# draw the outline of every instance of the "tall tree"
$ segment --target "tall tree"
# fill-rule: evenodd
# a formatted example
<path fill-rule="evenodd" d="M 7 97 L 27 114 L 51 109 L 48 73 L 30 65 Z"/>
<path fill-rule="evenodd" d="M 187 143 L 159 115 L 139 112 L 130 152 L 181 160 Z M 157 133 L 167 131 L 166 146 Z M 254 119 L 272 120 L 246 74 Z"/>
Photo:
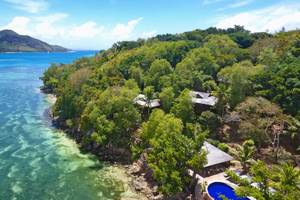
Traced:
<path fill-rule="evenodd" d="M 182 120 L 184 124 L 188 122 L 192 122 L 192 121 L 194 118 L 194 110 L 192 102 L 192 99 L 190 95 L 190 91 L 186 89 L 181 93 L 179 97 L 177 97 L 171 110 L 171 114 L 172 112 L 174 115 Z"/>
<path fill-rule="evenodd" d="M 258 187 L 254 187 L 249 184 L 239 187 L 236 189 L 236 193 L 240 196 L 245 196 L 243 197 L 249 196 L 253 197 L 259 200 L 273 200 L 274 195 L 270 192 L 271 180 L 272 173 L 270 169 L 261 161 L 259 161 L 251 167 L 250 172 L 250 173 L 252 177 L 252 181 L 256 183 Z"/>
<path fill-rule="evenodd" d="M 150 85 L 154 86 L 156 91 L 161 90 L 161 87 L 162 89 L 164 83 L 164 79 L 169 76 L 173 72 L 173 68 L 172 67 L 168 61 L 164 59 L 156 59 L 151 65 L 146 78 L 146 85 L 150 86 Z"/>
<path fill-rule="evenodd" d="M 219 67 L 216 62 L 216 60 L 213 56 L 210 50 L 211 49 L 201 47 L 201 48 L 194 49 L 188 54 L 186 58 L 188 59 L 190 58 L 193 62 L 193 70 L 198 71 L 202 71 L 204 74 L 213 76 L 214 78 L 219 68 Z"/>
<path fill-rule="evenodd" d="M 241 163 L 245 172 L 246 171 L 248 170 L 248 164 L 252 162 L 250 161 L 253 161 L 253 157 L 255 152 L 255 146 L 253 140 L 247 140 L 241 145 L 243 146 L 238 146 L 236 154 Z"/>
<path fill-rule="evenodd" d="M 191 181 L 187 174 L 187 169 L 191 169 L 197 171 L 201 170 L 206 163 L 206 155 L 202 148 L 204 138 L 203 136 L 200 142 L 200 137 L 198 137 L 197 143 L 192 139 L 183 134 L 183 124 L 181 120 L 169 114 L 165 115 L 161 110 L 156 110 L 151 115 L 149 121 L 143 124 L 141 135 L 148 143 L 144 143 L 145 147 L 149 148 L 146 158 L 149 165 L 153 172 L 154 177 L 160 184 L 160 190 L 165 194 L 169 196 L 177 193 L 183 191 L 184 187 Z"/>
<path fill-rule="evenodd" d="M 285 163 L 285 164 L 275 167 L 274 172 L 274 178 L 275 184 L 273 185 L 274 189 L 278 191 L 277 195 L 277 199 L 283 199 L 290 200 L 297 199 L 300 195 L 300 170 L 295 168 L 290 164 L 289 163 Z"/>
<path fill-rule="evenodd" d="M 277 105 L 261 97 L 249 97 L 237 106 L 235 110 L 239 117 L 240 118 L 239 131 L 241 135 L 246 138 L 251 138 L 254 142 L 259 152 L 262 144 L 271 144 L 271 139 L 267 132 L 267 128 L 275 121 L 280 120 L 288 120 L 288 118 Z"/>
<path fill-rule="evenodd" d="M 237 61 L 238 46 L 235 42 L 231 40 L 229 36 L 225 35 L 211 35 L 206 38 L 206 42 L 203 46 L 211 50 L 212 54 L 215 58 L 219 66 L 224 67 L 230 65 L 231 65 Z"/>
<path fill-rule="evenodd" d="M 229 104 L 233 109 L 236 105 L 244 100 L 246 96 L 251 94 L 252 92 L 252 86 L 251 88 L 252 83 L 251 81 L 254 76 L 259 73 L 263 70 L 262 66 L 253 66 L 252 62 L 247 61 L 243 61 L 243 62 L 236 64 L 235 64 L 231 67 L 227 67 L 223 69 L 218 73 L 218 77 L 220 81 L 227 85 L 229 93 Z"/>
<path fill-rule="evenodd" d="M 138 85 L 141 89 L 143 88 L 144 80 L 143 81 L 144 77 L 142 68 L 134 66 L 132 66 L 129 71 L 130 74 L 130 78 L 134 79 L 137 83 Z"/>
<path fill-rule="evenodd" d="M 258 62 L 261 64 L 266 65 L 269 70 L 273 68 L 277 65 L 279 64 L 278 61 L 278 57 L 274 51 L 272 51 L 274 50 L 270 48 L 267 48 L 263 49 L 263 50 L 258 57 Z"/>
<path fill-rule="evenodd" d="M 247 197 L 252 197 L 258 200 L 293 200 L 298 199 L 300 191 L 299 188 L 299 182 L 300 174 L 299 169 L 295 168 L 289 164 L 285 164 L 280 166 L 274 167 L 268 167 L 263 161 L 259 161 L 250 168 L 251 181 L 244 179 L 238 176 L 233 173 L 229 172 L 228 175 L 236 181 L 240 186 L 236 189 L 236 193 L 240 196 Z"/>
<path fill-rule="evenodd" d="M 175 97 L 175 93 L 173 92 L 173 88 L 171 87 L 166 87 L 168 88 L 163 88 L 162 92 L 159 95 L 160 100 L 162 107 L 165 112 L 169 112 L 173 104 Z"/>

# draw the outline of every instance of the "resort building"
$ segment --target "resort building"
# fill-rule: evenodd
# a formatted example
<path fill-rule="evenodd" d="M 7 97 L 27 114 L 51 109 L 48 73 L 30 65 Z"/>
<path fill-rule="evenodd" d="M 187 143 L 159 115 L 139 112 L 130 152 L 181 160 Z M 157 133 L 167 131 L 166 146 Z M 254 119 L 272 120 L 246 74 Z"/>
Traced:
<path fill-rule="evenodd" d="M 198 177 L 206 177 L 223 172 L 230 166 L 230 161 L 234 160 L 234 158 L 225 152 L 221 150 L 213 145 L 206 141 L 205 141 L 202 148 L 207 152 L 207 164 L 205 165 L 203 170 L 199 172 L 195 172 L 198 174 Z M 192 175 L 194 172 L 192 170 L 188 170 L 190 175 Z"/>
<path fill-rule="evenodd" d="M 218 148 L 207 142 L 204 142 L 203 148 L 204 148 L 207 153 L 207 163 L 204 167 L 204 170 L 200 174 L 205 177 L 206 176 L 210 176 L 218 173 L 223 172 L 229 167 L 230 163 L 230 161 L 234 160 L 234 158 L 228 154 Z"/>
<path fill-rule="evenodd" d="M 213 107 L 214 106 L 215 106 L 217 102 L 217 98 L 213 96 L 209 93 L 195 91 L 191 91 L 190 94 L 192 98 L 192 102 L 195 104 L 199 104 Z"/>
<path fill-rule="evenodd" d="M 149 108 L 155 108 L 160 107 L 160 101 L 159 99 L 155 99 L 149 100 L 144 94 L 140 94 L 134 99 L 134 103 L 140 106 L 146 108 L 144 107 Z"/>
<path fill-rule="evenodd" d="M 196 91 L 192 91 L 191 90 L 190 95 L 192 98 L 192 102 L 195 106 L 196 111 L 197 111 L 201 112 L 209 109 L 215 106 L 218 100 L 217 98 L 213 96 L 209 93 L 202 92 Z"/>
<path fill-rule="evenodd" d="M 187 170 L 189 175 L 194 177 L 196 182 L 194 190 L 195 200 L 215 200 L 212 196 L 215 191 L 210 191 L 216 189 L 212 188 L 216 185 L 216 187 L 222 186 L 222 188 L 219 188 L 219 192 L 224 192 L 223 189 L 226 188 L 230 192 L 234 193 L 233 191 L 236 186 L 225 178 L 225 173 L 226 169 L 228 169 L 230 165 L 230 161 L 234 160 L 234 158 L 225 152 L 206 141 L 205 141 L 203 145 L 203 149 L 207 152 L 207 163 L 204 168 L 201 172 L 195 172 L 191 170 Z M 205 186 L 205 188 L 202 187 Z M 246 199 L 249 200 L 251 199 Z"/>

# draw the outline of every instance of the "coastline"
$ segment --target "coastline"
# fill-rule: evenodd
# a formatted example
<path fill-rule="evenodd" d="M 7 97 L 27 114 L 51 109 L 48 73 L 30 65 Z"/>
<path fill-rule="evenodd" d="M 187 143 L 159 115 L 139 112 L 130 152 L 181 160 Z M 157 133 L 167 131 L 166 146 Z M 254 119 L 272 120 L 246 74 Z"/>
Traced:
<path fill-rule="evenodd" d="M 42 89 L 40 90 L 46 97 L 46 101 L 50 104 L 50 108 L 47 110 L 47 114 L 49 117 L 53 126 L 64 133 L 78 144 L 79 149 L 85 152 L 91 153 L 97 157 L 100 161 L 107 162 L 111 164 L 111 170 L 115 172 L 112 173 L 112 177 L 123 182 L 124 186 L 124 191 L 121 196 L 121 200 L 135 200 L 133 199 L 146 200 L 148 199 L 153 200 L 160 200 L 165 198 L 158 191 L 158 186 L 151 179 L 149 182 L 149 170 L 145 168 L 144 158 L 142 157 L 136 161 L 132 162 L 128 162 L 128 159 L 120 159 L 120 155 L 114 155 L 120 153 L 113 150 L 112 151 L 103 149 L 103 152 L 99 152 L 99 149 L 92 149 L 94 148 L 89 146 L 87 147 L 82 145 L 81 140 L 81 133 L 75 130 L 71 130 L 66 127 L 58 118 L 54 117 L 52 113 L 51 108 L 55 103 L 57 99 L 56 95 L 47 92 Z M 124 156 L 127 157 L 128 155 Z"/>

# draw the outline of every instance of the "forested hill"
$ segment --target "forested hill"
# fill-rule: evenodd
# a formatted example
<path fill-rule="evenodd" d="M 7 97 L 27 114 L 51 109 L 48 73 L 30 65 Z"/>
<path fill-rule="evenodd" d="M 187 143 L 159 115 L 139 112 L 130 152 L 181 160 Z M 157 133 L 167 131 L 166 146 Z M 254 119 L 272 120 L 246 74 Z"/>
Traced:
<path fill-rule="evenodd" d="M 11 30 L 4 30 L 0 31 L 0 52 L 62 52 L 67 51 L 67 49 L 60 46 L 54 45 L 50 45 L 44 42 L 34 38 L 30 37 L 31 36 L 20 35 L 15 32 Z"/>
<path fill-rule="evenodd" d="M 182 33 L 161 35 L 145 40 L 118 42 L 109 49 L 91 58 L 83 58 L 70 65 L 53 65 L 47 70 L 42 78 L 44 85 L 44 90 L 57 95 L 58 99 L 53 109 L 54 114 L 65 128 L 83 145 L 95 152 L 110 148 L 122 149 L 123 154 L 132 156 L 134 160 L 145 152 L 148 165 L 153 171 L 153 176 L 164 194 L 171 195 L 184 190 L 189 183 L 185 169 L 200 171 L 205 164 L 205 154 L 201 148 L 205 138 L 224 150 L 229 152 L 244 141 L 251 138 L 257 150 L 255 156 L 268 162 L 280 163 L 279 152 L 283 152 L 293 160 L 300 143 L 300 35 L 300 31 L 279 32 L 274 34 L 264 33 L 252 33 L 239 26 L 225 30 L 213 28 Z M 194 107 L 190 94 L 191 90 L 209 92 L 218 98 L 217 105 L 201 112 Z M 275 123 L 284 124 L 281 143 L 282 151 L 263 151 L 272 147 L 273 136 L 269 131 Z M 139 93 L 145 94 L 148 99 L 160 99 L 161 107 L 157 109 L 142 108 L 132 102 Z M 269 152 L 277 152 L 275 156 Z"/>

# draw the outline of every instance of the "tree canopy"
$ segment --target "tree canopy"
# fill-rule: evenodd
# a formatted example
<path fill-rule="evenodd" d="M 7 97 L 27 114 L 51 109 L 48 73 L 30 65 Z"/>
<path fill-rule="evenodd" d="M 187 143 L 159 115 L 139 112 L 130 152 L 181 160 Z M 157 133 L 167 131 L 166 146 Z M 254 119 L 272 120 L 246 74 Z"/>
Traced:
<path fill-rule="evenodd" d="M 43 91 L 57 95 L 57 101 L 53 108 L 53 116 L 66 128 L 70 130 L 82 146 L 108 148 L 123 148 L 132 154 L 132 160 L 146 153 L 146 159 L 162 192 L 170 196 L 182 191 L 191 181 L 186 174 L 187 169 L 202 170 L 206 160 L 205 154 L 201 149 L 204 138 L 223 144 L 219 146 L 228 150 L 230 146 L 222 142 L 236 142 L 241 144 L 239 158 L 247 168 L 254 151 L 253 142 L 259 154 L 262 147 L 272 147 L 273 135 L 268 132 L 273 123 L 283 122 L 283 143 L 279 144 L 295 155 L 300 142 L 300 52 L 300 34 L 298 30 L 272 34 L 266 33 L 252 33 L 241 26 L 226 29 L 210 28 L 203 30 L 199 29 L 179 34 L 166 34 L 143 40 L 118 42 L 108 49 L 101 51 L 92 57 L 80 59 L 69 65 L 51 65 L 41 78 L 44 84 Z M 260 199 L 271 195 L 266 189 L 270 172 L 268 167 L 259 163 L 249 171 L 263 184 L 265 188 L 246 190 Z M 213 106 L 201 105 L 199 109 L 192 101 L 190 91 L 204 92 L 217 97 L 217 104 Z M 144 94 L 148 100 L 159 98 L 160 109 L 146 108 L 135 104 L 134 99 L 140 94 Z M 276 186 L 287 197 L 294 194 L 290 188 L 295 188 L 285 183 Z M 278 171 L 280 183 L 287 179 L 286 172 L 293 170 L 283 165 Z"/>

